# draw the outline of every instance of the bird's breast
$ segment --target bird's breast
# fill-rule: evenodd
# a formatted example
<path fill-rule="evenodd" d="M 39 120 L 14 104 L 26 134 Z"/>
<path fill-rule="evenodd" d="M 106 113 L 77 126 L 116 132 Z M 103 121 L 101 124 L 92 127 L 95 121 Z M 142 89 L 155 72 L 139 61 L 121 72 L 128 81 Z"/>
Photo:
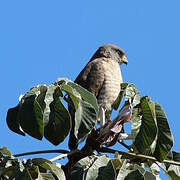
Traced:
<path fill-rule="evenodd" d="M 98 104 L 104 107 L 108 110 L 110 110 L 112 109 L 111 105 L 112 106 L 114 102 L 117 98 L 119 94 L 120 90 L 120 84 L 123 82 L 121 73 L 120 66 L 117 62 L 111 60 L 109 61 L 103 61 L 104 75 L 104 82 L 102 87 L 97 98 L 98 100 Z"/>

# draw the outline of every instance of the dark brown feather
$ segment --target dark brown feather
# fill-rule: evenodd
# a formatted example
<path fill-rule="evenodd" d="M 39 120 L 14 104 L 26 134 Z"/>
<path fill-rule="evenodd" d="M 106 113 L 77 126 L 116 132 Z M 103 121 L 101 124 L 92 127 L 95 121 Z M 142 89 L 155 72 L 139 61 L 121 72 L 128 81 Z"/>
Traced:
<path fill-rule="evenodd" d="M 100 89 L 101 89 L 104 79 L 104 70 L 102 64 L 103 58 L 98 58 L 93 61 L 89 62 L 85 67 L 80 73 L 76 79 L 75 82 L 76 83 L 83 87 L 89 91 L 97 97 Z"/>

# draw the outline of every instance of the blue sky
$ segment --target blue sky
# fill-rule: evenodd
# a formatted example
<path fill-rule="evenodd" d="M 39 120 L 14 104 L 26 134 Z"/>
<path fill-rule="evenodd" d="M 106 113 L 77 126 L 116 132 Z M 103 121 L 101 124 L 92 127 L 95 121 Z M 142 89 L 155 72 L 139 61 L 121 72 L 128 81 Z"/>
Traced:
<path fill-rule="evenodd" d="M 15 0 L 17 1 L 0 1 L 0 71 L 1 89 L 0 94 L 1 104 L 0 109 L 1 119 L 0 123 L 1 131 L 0 146 L 6 146 L 14 153 L 18 153 L 31 150 L 48 149 L 54 149 L 55 147 L 45 140 L 39 141 L 28 136 L 24 137 L 15 134 L 8 129 L 5 120 L 8 108 L 15 106 L 18 102 L 19 95 L 25 93 L 31 87 L 37 84 L 54 82 L 59 77 L 67 77 L 73 80 L 88 61 L 97 48 L 101 45 L 107 43 L 113 43 L 118 45 L 126 52 L 129 62 L 127 67 L 122 67 L 124 81 L 135 83 L 141 94 L 142 95 L 148 95 L 155 101 L 161 104 L 167 115 L 171 129 L 175 139 L 174 150 L 180 151 L 180 138 L 179 103 L 180 99 L 179 95 L 180 89 L 179 79 L 180 73 L 180 53 L 180 26 L 179 21 L 180 13 L 179 9 L 180 1 L 155 0 L 147 1 L 142 0 L 132 1 L 128 0 L 124 1 L 120 0 L 106 1 L 99 0 L 59 1 L 36 0 L 26 1 Z M 64 147 L 59 145 L 58 148 Z"/>

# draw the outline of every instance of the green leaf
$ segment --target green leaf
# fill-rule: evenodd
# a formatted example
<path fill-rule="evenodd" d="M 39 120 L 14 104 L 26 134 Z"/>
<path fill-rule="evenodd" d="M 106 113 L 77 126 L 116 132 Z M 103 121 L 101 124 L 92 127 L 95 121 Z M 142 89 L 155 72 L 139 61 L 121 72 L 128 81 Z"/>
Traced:
<path fill-rule="evenodd" d="M 136 177 L 140 179 L 142 178 L 145 170 L 144 169 L 144 168 L 136 164 L 130 164 L 129 160 L 125 159 L 123 160 L 121 160 L 121 165 L 117 178 L 117 180 L 123 180 L 128 179 L 126 180 L 131 180 L 131 178 L 134 179 Z"/>
<path fill-rule="evenodd" d="M 97 157 L 93 155 L 94 156 L 88 156 L 78 161 L 73 167 L 70 172 L 69 179 L 74 180 L 83 180 L 83 178 L 85 171 L 87 171 L 95 161 L 98 157 Z"/>
<path fill-rule="evenodd" d="M 143 97 L 141 100 L 142 117 L 142 121 L 139 132 L 138 133 L 135 139 L 135 140 L 134 144 L 139 153 L 143 153 L 150 148 L 150 147 L 156 138 L 157 134 L 157 129 L 155 113 L 155 104 L 147 97 Z M 153 151 L 152 147 L 151 150 L 152 151 Z"/>
<path fill-rule="evenodd" d="M 112 159 L 113 166 L 116 171 L 120 169 L 122 165 L 123 161 L 121 158 L 121 155 L 120 155 L 116 152 L 114 156 L 114 159 Z"/>
<path fill-rule="evenodd" d="M 156 180 L 157 179 L 157 180 L 161 178 L 157 178 L 153 175 L 153 174 L 147 171 L 146 171 L 144 175 L 144 180 Z"/>
<path fill-rule="evenodd" d="M 64 172 L 61 168 L 54 166 L 52 162 L 47 160 L 48 159 L 38 158 L 34 158 L 33 160 L 32 158 L 32 163 L 35 165 L 40 166 L 40 167 L 50 171 L 53 175 L 57 177 L 58 180 L 65 180 L 65 177 Z"/>
<path fill-rule="evenodd" d="M 180 180 L 180 166 L 174 165 L 170 165 L 167 171 L 168 171 L 168 175 L 174 180 Z"/>
<path fill-rule="evenodd" d="M 16 179 L 25 180 L 33 180 L 33 178 L 32 178 L 30 173 L 28 169 L 25 169 L 22 173 L 18 173 L 20 174 L 16 176 Z"/>
<path fill-rule="evenodd" d="M 11 157 L 11 153 L 8 149 L 7 147 L 2 147 L 4 148 L 0 148 L 0 153 L 1 153 L 5 156 Z"/>
<path fill-rule="evenodd" d="M 132 119 L 131 134 L 133 138 L 133 143 L 135 140 L 135 138 L 139 132 L 141 128 L 142 120 L 142 116 L 140 115 L 141 111 L 142 110 L 138 107 L 134 107 L 136 108 L 133 108 L 133 111 L 131 119 Z"/>
<path fill-rule="evenodd" d="M 78 107 L 79 102 L 81 99 L 81 97 L 79 93 L 74 89 L 70 86 L 66 84 L 62 84 L 60 88 L 61 88 L 61 90 L 66 92 L 72 101 L 72 102 L 69 103 L 69 107 L 70 106 L 73 106 L 74 104 L 74 108 L 77 109 Z M 70 103 L 73 103 L 73 105 L 71 104 Z"/>
<path fill-rule="evenodd" d="M 104 168 L 108 165 L 109 159 L 109 158 L 104 155 L 99 157 L 98 158 L 91 166 L 88 170 L 86 175 L 86 179 L 89 180 L 94 179 L 98 180 L 102 179 L 104 169 L 105 170 L 106 170 L 105 174 L 107 171 L 108 170 Z"/>
<path fill-rule="evenodd" d="M 61 92 L 59 88 L 57 86 L 53 85 L 49 85 L 48 87 L 47 85 L 47 89 L 44 99 L 45 106 L 44 107 L 43 114 L 44 126 L 46 126 L 47 125 L 49 121 L 49 117 L 51 112 L 50 105 L 54 100 L 54 94 L 58 94 L 55 96 L 57 97 L 58 95 L 59 99 L 61 96 Z M 56 90 L 56 93 L 55 92 Z"/>
<path fill-rule="evenodd" d="M 31 88 L 30 91 L 25 94 L 20 100 L 19 104 L 14 108 L 9 109 L 7 115 L 7 123 L 9 128 L 13 131 L 19 134 L 24 135 L 25 135 L 24 131 L 25 132 L 34 137 L 41 140 L 43 136 L 44 132 L 43 123 L 43 112 L 45 105 L 44 100 L 47 88 L 46 86 L 42 85 L 38 85 L 38 86 Z"/>
<path fill-rule="evenodd" d="M 40 173 L 41 176 L 43 180 L 55 180 L 55 179 L 52 174 L 48 173 L 50 174 L 44 173 Z"/>
<path fill-rule="evenodd" d="M 75 129 L 74 133 L 78 140 L 80 140 L 87 136 L 95 126 L 97 122 L 97 114 L 94 108 L 88 103 L 84 101 L 80 101 L 77 109 L 75 115 Z"/>
<path fill-rule="evenodd" d="M 50 86 L 51 90 L 48 95 L 47 97 L 46 95 L 45 101 L 48 102 L 48 103 L 45 109 L 45 118 L 46 126 L 45 124 L 44 134 L 45 138 L 55 145 L 57 145 L 63 141 L 67 136 L 69 132 L 70 128 L 70 116 L 68 112 L 60 100 L 61 94 L 61 92 L 59 88 L 54 89 L 54 92 L 53 92 L 51 87 Z M 47 107 L 48 105 L 48 109 Z"/>
<path fill-rule="evenodd" d="M 127 101 L 132 104 L 133 108 L 134 107 L 138 104 L 140 103 L 140 99 L 139 92 L 137 90 L 135 85 L 133 84 L 129 84 L 126 89 L 125 92 L 125 101 Z"/>
<path fill-rule="evenodd" d="M 38 139 L 41 140 L 44 134 L 43 114 L 43 111 L 40 104 L 37 100 L 38 95 L 41 93 L 40 89 L 40 85 L 36 87 L 32 88 L 29 92 L 24 95 L 21 100 L 20 103 L 19 113 L 20 125 L 24 131 L 33 137 Z"/>
<path fill-rule="evenodd" d="M 156 116 L 158 129 L 158 133 L 157 142 L 155 150 L 154 155 L 158 161 L 162 162 L 165 158 L 166 160 L 167 155 L 170 151 L 173 145 L 173 137 L 170 130 L 168 123 L 167 118 L 165 114 L 160 105 L 156 103 L 155 106 Z"/>
<path fill-rule="evenodd" d="M 144 178 L 142 174 L 141 174 L 139 170 L 135 170 L 135 171 L 130 172 L 125 178 L 124 180 L 144 180 Z"/>
<path fill-rule="evenodd" d="M 14 132 L 19 134 L 25 136 L 25 134 L 20 127 L 18 114 L 20 105 L 15 106 L 17 107 L 11 108 L 9 109 L 7 113 L 6 121 L 9 128 L 11 130 Z"/>
<path fill-rule="evenodd" d="M 116 179 L 116 172 L 113 165 L 112 160 L 109 160 L 109 161 L 106 167 L 103 169 L 102 174 L 102 180 L 111 180 L 109 179 L 114 180 Z"/>
<path fill-rule="evenodd" d="M 40 174 L 39 169 L 39 167 L 35 165 L 30 165 L 26 167 L 25 171 L 24 171 L 26 175 L 24 176 L 24 172 L 22 176 L 21 174 L 21 177 L 17 178 L 20 179 L 21 178 L 25 180 L 26 178 L 27 177 L 25 176 L 29 174 L 32 179 L 37 179 L 38 178 Z"/>
<path fill-rule="evenodd" d="M 61 89 L 67 93 L 73 102 L 75 110 L 75 119 L 74 134 L 75 136 L 79 141 L 84 138 L 87 134 L 91 132 L 91 131 L 95 126 L 97 122 L 97 112 L 95 108 L 89 103 L 83 100 L 81 99 L 83 99 L 79 93 L 80 92 L 77 92 L 75 88 L 74 90 L 71 86 L 65 84 L 61 86 Z"/>
<path fill-rule="evenodd" d="M 98 112 L 98 105 L 96 97 L 90 92 L 84 88 L 77 84 L 73 82 L 70 82 L 70 81 L 66 84 L 70 86 L 78 92 L 81 96 L 84 101 L 90 104 L 95 108 L 96 112 Z"/>
<path fill-rule="evenodd" d="M 156 178 L 156 179 L 160 179 L 160 167 L 163 167 L 163 165 L 159 163 L 152 163 L 152 165 L 150 161 L 148 164 L 149 164 L 149 168 L 148 166 L 149 169 Z"/>

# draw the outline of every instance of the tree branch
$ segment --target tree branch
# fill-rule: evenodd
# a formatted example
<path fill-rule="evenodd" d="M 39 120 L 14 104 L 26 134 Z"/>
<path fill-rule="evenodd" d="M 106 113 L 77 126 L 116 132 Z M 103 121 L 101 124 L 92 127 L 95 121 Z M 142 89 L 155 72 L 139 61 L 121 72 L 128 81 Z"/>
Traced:
<path fill-rule="evenodd" d="M 19 154 L 16 154 L 12 156 L 17 157 L 29 155 L 41 154 L 50 153 L 59 153 L 66 154 L 71 153 L 69 151 L 60 149 L 58 150 L 45 150 L 39 151 L 27 152 Z"/>
<path fill-rule="evenodd" d="M 117 152 L 121 155 L 123 155 L 122 159 L 123 158 L 128 158 L 126 159 L 131 158 L 140 158 L 146 160 L 150 160 L 154 162 L 159 162 L 154 157 L 141 154 L 137 154 L 130 152 L 125 152 L 117 150 L 112 149 L 110 148 L 102 147 L 100 150 L 100 152 L 104 153 L 108 153 L 115 154 L 115 152 Z M 47 150 L 37 151 L 21 153 L 22 154 L 16 154 L 12 156 L 17 157 L 31 155 L 39 154 L 52 153 L 61 153 L 64 155 L 60 155 L 56 157 L 51 159 L 50 161 L 52 161 L 52 162 L 60 159 L 65 157 L 73 155 L 73 154 L 78 152 L 77 150 L 70 152 L 66 150 L 58 149 L 60 150 Z M 167 163 L 180 166 L 180 162 L 175 161 L 171 160 L 165 160 L 161 163 Z"/>
<path fill-rule="evenodd" d="M 144 155 L 140 154 L 136 154 L 131 152 L 125 152 L 121 151 L 108 148 L 104 147 L 102 147 L 100 151 L 101 152 L 115 154 L 117 151 L 120 155 L 124 155 L 123 156 L 122 158 L 127 159 L 131 157 L 132 158 L 140 158 L 146 160 L 150 160 L 154 162 L 158 162 L 157 159 L 151 156 Z M 161 163 L 167 163 L 180 166 L 180 162 L 175 161 L 171 160 L 165 160 Z"/>

